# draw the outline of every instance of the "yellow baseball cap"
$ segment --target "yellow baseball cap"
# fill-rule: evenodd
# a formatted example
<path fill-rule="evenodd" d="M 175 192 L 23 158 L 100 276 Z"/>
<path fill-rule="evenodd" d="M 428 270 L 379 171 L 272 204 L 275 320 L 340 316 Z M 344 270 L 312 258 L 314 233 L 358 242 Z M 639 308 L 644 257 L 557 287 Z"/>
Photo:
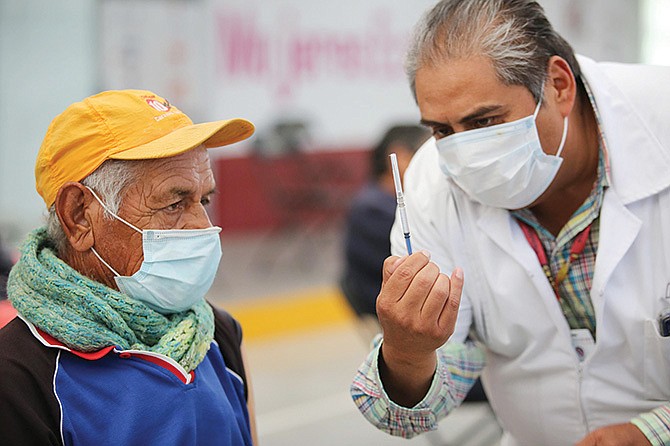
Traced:
<path fill-rule="evenodd" d="M 207 148 L 218 147 L 241 141 L 253 135 L 254 127 L 251 122 L 238 118 L 220 121 L 194 124 L 187 115 L 166 100 L 149 91 L 139 90 L 115 90 L 102 92 L 71 105 L 51 122 L 37 156 L 35 170 L 36 188 L 49 208 L 54 202 L 58 191 L 67 181 L 80 181 L 97 169 L 107 159 L 132 160 L 154 159 L 175 156 L 201 145 Z"/>

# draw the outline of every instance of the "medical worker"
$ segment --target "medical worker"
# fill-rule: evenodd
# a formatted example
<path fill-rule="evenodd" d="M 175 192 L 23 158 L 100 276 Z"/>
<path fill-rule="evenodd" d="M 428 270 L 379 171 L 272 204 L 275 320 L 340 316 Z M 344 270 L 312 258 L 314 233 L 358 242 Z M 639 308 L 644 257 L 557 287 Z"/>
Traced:
<path fill-rule="evenodd" d="M 417 27 L 405 66 L 424 123 L 435 136 L 417 152 L 405 176 L 405 195 L 414 254 L 407 256 L 402 232 L 396 220 L 392 235 L 393 254 L 383 265 L 383 284 L 376 307 L 384 334 L 357 373 L 351 388 L 355 403 L 370 422 L 390 434 L 408 437 L 436 428 L 436 422 L 457 407 L 480 373 L 489 399 L 504 430 L 502 445 L 670 445 L 670 124 L 670 68 L 597 62 L 574 54 L 569 44 L 554 31 L 537 2 L 526 0 L 443 0 L 427 13 Z"/>

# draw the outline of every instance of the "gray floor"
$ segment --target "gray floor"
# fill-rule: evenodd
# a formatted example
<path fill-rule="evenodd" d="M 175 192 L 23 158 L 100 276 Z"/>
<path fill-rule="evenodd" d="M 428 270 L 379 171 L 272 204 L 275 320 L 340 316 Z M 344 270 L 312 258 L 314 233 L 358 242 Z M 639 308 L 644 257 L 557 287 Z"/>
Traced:
<path fill-rule="evenodd" d="M 359 414 L 349 395 L 348 388 L 355 371 L 367 354 L 369 333 L 362 331 L 360 325 L 352 321 L 315 328 L 294 334 L 276 336 L 268 339 L 247 341 L 246 346 L 247 359 L 255 395 L 257 419 L 260 444 L 264 446 L 313 445 L 398 445 L 402 444 L 427 445 L 489 446 L 498 444 L 500 430 L 487 403 L 471 403 L 458 409 L 442 422 L 438 431 L 407 440 L 393 437 L 378 431 Z M 245 300 L 335 284 L 340 268 L 340 231 L 321 228 L 317 231 L 222 237 L 224 255 L 212 298 L 224 308 L 228 302 L 238 303 Z"/>
<path fill-rule="evenodd" d="M 265 446 L 312 445 L 396 445 L 407 444 L 408 440 L 393 437 L 378 431 L 359 414 L 348 393 L 349 384 L 356 369 L 367 353 L 367 347 L 354 326 L 346 324 L 248 345 L 248 361 L 251 368 L 257 408 L 257 418 L 260 443 Z M 409 440 L 414 445 L 439 445 L 484 446 L 497 444 L 500 432 L 490 409 L 486 403 L 468 403 L 457 410 L 441 423 L 438 431 Z"/>

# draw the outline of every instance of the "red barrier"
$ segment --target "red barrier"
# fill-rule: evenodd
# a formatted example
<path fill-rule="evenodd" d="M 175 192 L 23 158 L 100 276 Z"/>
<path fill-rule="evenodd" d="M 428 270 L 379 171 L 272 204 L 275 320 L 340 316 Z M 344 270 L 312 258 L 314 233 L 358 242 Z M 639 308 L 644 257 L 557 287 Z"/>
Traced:
<path fill-rule="evenodd" d="M 218 189 L 211 211 L 214 222 L 228 232 L 248 232 L 313 224 L 336 224 L 341 221 L 355 192 L 366 182 L 369 168 L 369 151 L 355 150 L 302 152 L 276 157 L 249 156 L 237 158 L 219 158 L 213 164 Z"/>

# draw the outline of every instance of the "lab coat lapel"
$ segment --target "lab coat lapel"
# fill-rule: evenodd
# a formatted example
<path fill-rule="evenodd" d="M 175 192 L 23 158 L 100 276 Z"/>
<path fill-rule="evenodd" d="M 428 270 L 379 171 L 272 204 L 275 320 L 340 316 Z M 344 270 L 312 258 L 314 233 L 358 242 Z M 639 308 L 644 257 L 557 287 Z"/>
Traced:
<path fill-rule="evenodd" d="M 600 216 L 600 229 L 596 261 L 591 290 L 591 296 L 597 318 L 602 314 L 603 299 L 605 287 L 613 272 L 635 240 L 643 222 L 625 207 L 616 191 L 611 188 L 605 191 Z"/>
<path fill-rule="evenodd" d="M 534 298 L 541 299 L 558 330 L 564 332 L 565 336 L 569 336 L 569 328 L 560 308 L 553 290 L 543 271 L 536 254 L 526 239 L 518 224 L 508 211 L 489 207 L 484 209 L 478 220 L 478 226 L 482 231 L 488 237 L 514 261 L 522 267 L 538 292 Z"/>
<path fill-rule="evenodd" d="M 598 64 L 588 58 L 578 57 L 582 72 L 592 91 L 600 114 L 602 128 L 604 132 L 611 166 L 611 187 L 615 189 L 622 203 L 628 204 L 647 197 L 670 186 L 670 152 L 649 129 L 645 121 L 611 78 L 604 73 Z M 660 107 L 655 104 L 646 104 L 647 107 Z M 610 77 L 615 74 L 610 71 Z M 623 77 L 619 74 L 616 79 Z"/>

